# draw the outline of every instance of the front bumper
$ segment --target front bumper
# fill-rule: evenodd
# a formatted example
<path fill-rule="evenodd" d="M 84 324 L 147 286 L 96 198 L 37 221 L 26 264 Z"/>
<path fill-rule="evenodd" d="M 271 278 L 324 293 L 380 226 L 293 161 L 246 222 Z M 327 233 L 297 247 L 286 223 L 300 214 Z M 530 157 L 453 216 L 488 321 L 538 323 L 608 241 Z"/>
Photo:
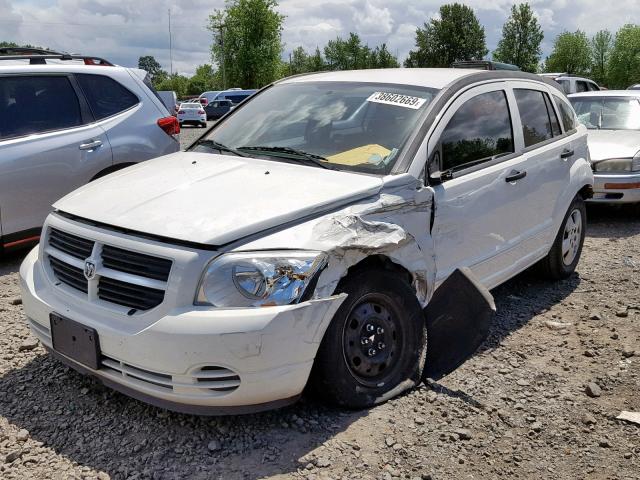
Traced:
<path fill-rule="evenodd" d="M 283 406 L 296 400 L 306 385 L 319 344 L 334 314 L 346 296 L 342 295 L 285 306 L 250 309 L 216 309 L 196 307 L 169 310 L 161 318 L 139 331 L 121 328 L 93 306 L 70 302 L 47 277 L 38 255 L 38 249 L 34 249 L 25 259 L 20 270 L 20 282 L 24 307 L 31 331 L 49 350 L 53 350 L 49 317 L 52 311 L 95 329 L 99 336 L 101 364 L 97 370 L 93 370 L 57 352 L 55 356 L 79 371 L 95 376 L 108 386 L 151 404 L 185 413 L 210 414 L 245 413 Z"/>
<path fill-rule="evenodd" d="M 598 203 L 629 203 L 640 202 L 640 173 L 616 174 L 594 173 L 594 185 L 593 189 L 594 193 L 593 198 L 588 201 Z"/>

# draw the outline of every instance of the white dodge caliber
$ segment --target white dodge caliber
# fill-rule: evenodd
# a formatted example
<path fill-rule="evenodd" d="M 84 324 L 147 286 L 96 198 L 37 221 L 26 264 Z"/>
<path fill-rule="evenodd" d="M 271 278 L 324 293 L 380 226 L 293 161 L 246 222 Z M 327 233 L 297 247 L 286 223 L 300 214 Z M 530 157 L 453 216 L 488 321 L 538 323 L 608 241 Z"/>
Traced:
<path fill-rule="evenodd" d="M 24 307 L 32 332 L 56 358 L 122 392 L 152 404 L 184 412 L 215 414 L 254 411 L 286 405 L 296 400 L 307 384 L 334 404 L 367 408 L 418 384 L 435 353 L 449 347 L 429 325 L 447 330 L 447 322 L 429 322 L 429 307 L 439 295 L 452 296 L 451 309 L 461 306 L 462 292 L 448 286 L 459 270 L 482 289 L 493 288 L 537 262 L 552 279 L 567 277 L 577 267 L 585 232 L 584 199 L 590 196 L 593 181 L 584 126 L 576 124 L 574 111 L 557 85 L 538 76 L 517 72 L 492 72 L 456 69 L 392 69 L 319 73 L 285 79 L 267 87 L 234 110 L 184 152 L 175 153 L 119 171 L 79 189 L 57 202 L 42 231 L 41 243 L 26 257 L 20 272 Z"/>

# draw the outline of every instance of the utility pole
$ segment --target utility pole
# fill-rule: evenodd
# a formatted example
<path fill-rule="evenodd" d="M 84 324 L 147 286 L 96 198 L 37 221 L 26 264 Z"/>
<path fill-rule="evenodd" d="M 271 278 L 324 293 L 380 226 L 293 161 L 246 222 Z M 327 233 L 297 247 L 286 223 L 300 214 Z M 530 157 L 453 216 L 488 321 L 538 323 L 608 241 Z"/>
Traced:
<path fill-rule="evenodd" d="M 171 10 L 169 7 L 168 11 L 169 29 L 169 40 L 170 60 L 170 75 L 174 74 L 173 73 L 172 56 L 172 43 L 171 22 Z"/>
<path fill-rule="evenodd" d="M 224 29 L 225 25 L 221 23 L 221 24 L 213 26 L 219 30 L 219 40 L 222 54 L 221 57 L 222 81 L 223 83 L 223 90 L 226 90 L 226 81 L 225 62 L 226 54 L 224 46 Z"/>

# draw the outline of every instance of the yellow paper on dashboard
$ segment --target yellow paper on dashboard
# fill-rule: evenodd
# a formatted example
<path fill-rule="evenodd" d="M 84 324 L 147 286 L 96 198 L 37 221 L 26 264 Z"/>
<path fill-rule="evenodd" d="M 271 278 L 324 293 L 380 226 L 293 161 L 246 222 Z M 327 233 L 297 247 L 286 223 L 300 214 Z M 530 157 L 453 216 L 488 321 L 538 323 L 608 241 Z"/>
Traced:
<path fill-rule="evenodd" d="M 368 144 L 327 157 L 327 160 L 331 163 L 346 165 L 352 165 L 350 166 L 366 163 L 371 163 L 378 164 L 392 151 L 378 144 Z"/>

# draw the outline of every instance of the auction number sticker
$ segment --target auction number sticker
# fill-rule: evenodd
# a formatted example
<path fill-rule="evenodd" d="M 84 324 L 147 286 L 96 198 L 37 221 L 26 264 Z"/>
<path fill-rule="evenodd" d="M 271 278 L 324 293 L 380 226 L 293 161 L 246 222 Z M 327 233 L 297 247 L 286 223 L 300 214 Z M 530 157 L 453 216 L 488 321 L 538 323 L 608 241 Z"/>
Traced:
<path fill-rule="evenodd" d="M 381 92 L 374 92 L 366 101 L 377 103 L 399 106 L 412 109 L 418 109 L 426 102 L 425 98 L 411 96 L 393 93 Z"/>

